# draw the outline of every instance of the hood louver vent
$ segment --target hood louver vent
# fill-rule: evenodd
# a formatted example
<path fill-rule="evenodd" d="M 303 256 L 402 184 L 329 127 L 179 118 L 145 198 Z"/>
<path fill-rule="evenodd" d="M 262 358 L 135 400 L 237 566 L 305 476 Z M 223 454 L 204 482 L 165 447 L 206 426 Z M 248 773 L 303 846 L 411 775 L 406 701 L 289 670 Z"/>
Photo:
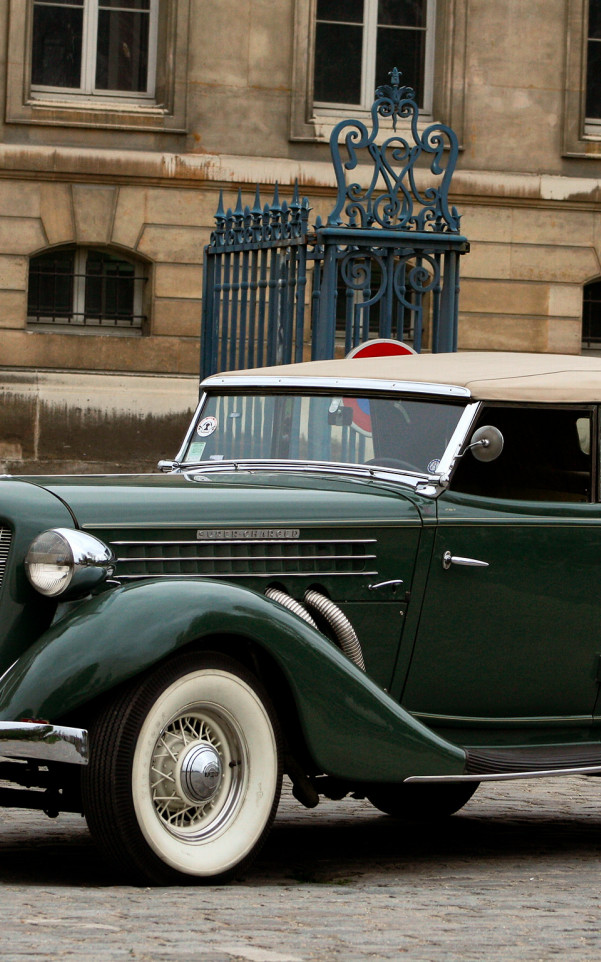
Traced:
<path fill-rule="evenodd" d="M 355 540 L 264 539 L 250 540 L 212 540 L 205 538 L 195 541 L 113 541 L 112 546 L 117 558 L 116 576 L 120 581 L 151 577 L 168 578 L 273 578 L 279 575 L 306 577 L 307 575 L 338 576 L 358 574 L 365 575 L 376 575 L 374 553 L 375 539 Z"/>

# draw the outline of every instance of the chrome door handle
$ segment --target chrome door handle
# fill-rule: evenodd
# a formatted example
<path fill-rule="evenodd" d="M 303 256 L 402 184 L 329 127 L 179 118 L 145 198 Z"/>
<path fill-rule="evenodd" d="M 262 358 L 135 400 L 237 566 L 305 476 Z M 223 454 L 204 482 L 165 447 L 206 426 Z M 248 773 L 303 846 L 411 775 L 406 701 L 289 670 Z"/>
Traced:
<path fill-rule="evenodd" d="M 463 566 L 484 567 L 488 567 L 490 563 L 475 559 L 457 556 L 453 556 L 450 550 L 446 550 L 443 555 L 442 562 L 443 569 L 448 570 L 453 565 Z"/>
<path fill-rule="evenodd" d="M 403 580 L 399 579 L 396 579 L 368 585 L 368 590 L 376 590 L 385 587 L 392 587 L 393 591 L 399 586 L 403 584 Z"/>

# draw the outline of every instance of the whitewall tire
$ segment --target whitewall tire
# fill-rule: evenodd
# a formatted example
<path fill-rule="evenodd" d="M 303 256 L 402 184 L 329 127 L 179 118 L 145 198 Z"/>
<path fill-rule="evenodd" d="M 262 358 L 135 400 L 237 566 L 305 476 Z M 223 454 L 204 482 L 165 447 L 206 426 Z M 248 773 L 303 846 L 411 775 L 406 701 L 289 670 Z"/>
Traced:
<path fill-rule="evenodd" d="M 91 758 L 84 779 L 84 809 L 91 831 L 110 856 L 141 881 L 163 884 L 173 881 L 223 881 L 244 870 L 259 849 L 275 816 L 281 785 L 281 756 L 278 724 L 268 698 L 256 678 L 236 662 L 219 654 L 201 653 L 178 657 L 132 687 L 101 713 L 91 731 Z"/>

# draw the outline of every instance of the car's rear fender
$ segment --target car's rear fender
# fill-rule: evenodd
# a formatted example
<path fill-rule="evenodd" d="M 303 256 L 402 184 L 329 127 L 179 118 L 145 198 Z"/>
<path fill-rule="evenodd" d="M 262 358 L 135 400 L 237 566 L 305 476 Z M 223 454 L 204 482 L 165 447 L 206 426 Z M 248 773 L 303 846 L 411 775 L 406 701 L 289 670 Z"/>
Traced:
<path fill-rule="evenodd" d="M 0 680 L 0 719 L 15 721 L 25 718 L 57 720 L 68 716 L 77 724 L 77 710 L 184 647 L 220 636 L 235 636 L 248 639 L 273 657 L 290 687 L 307 749 L 318 770 L 335 776 L 370 781 L 393 781 L 420 774 L 457 774 L 463 772 L 465 752 L 431 732 L 398 705 L 321 634 L 282 606 L 250 590 L 224 583 L 156 580 L 140 582 L 111 590 L 83 602 L 46 631 Z"/>

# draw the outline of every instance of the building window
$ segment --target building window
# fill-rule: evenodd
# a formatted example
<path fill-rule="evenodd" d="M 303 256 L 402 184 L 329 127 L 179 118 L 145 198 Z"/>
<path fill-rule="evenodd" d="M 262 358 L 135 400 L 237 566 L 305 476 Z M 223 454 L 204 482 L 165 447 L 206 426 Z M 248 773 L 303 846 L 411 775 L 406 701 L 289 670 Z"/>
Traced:
<path fill-rule="evenodd" d="M 582 353 L 601 353 L 601 280 L 595 280 L 585 285 L 583 294 Z"/>
<path fill-rule="evenodd" d="M 451 126 L 462 141 L 465 115 L 465 82 L 467 35 L 467 4 L 462 0 L 331 0 L 294 0 L 294 34 L 290 139 L 296 141 L 328 142 L 335 124 L 343 118 L 356 118 L 368 123 L 376 87 L 389 81 L 389 73 L 395 65 L 402 73 L 402 84 L 413 87 L 421 111 L 420 126 L 425 127 L 435 119 Z"/>
<path fill-rule="evenodd" d="M 145 277 L 144 266 L 141 262 L 127 259 L 113 251 L 69 245 L 54 249 L 33 257 L 30 261 L 28 295 L 28 323 L 38 329 L 96 333 L 105 332 L 139 334 L 144 331 L 146 318 L 143 312 Z"/>
<path fill-rule="evenodd" d="M 587 126 L 591 123 L 596 125 L 597 131 L 601 133 L 599 126 L 601 122 L 601 0 L 589 0 L 588 19 L 586 86 L 585 122 Z"/>
<path fill-rule="evenodd" d="M 66 126 L 186 133 L 186 85 L 190 22 L 190 0 L 9 0 L 8 48 L 11 52 L 6 69 L 6 120 L 11 123 L 42 124 L 46 127 Z"/>
<path fill-rule="evenodd" d="M 435 21 L 435 0 L 317 0 L 314 54 L 314 103 L 317 108 L 332 105 L 350 105 L 370 109 L 376 86 L 388 82 L 389 71 L 396 65 L 402 73 L 402 83 L 415 89 L 420 108 L 430 114 L 432 107 L 432 85 Z"/>
<path fill-rule="evenodd" d="M 601 0 L 567 0 L 566 58 L 563 125 L 563 156 L 597 160 L 601 155 Z"/>
<path fill-rule="evenodd" d="M 50 0 L 34 0 L 31 69 L 31 89 L 33 94 L 53 95 L 77 94 L 87 96 L 153 98 L 155 89 L 156 45 L 159 0 L 72 0 L 65 2 Z"/>

